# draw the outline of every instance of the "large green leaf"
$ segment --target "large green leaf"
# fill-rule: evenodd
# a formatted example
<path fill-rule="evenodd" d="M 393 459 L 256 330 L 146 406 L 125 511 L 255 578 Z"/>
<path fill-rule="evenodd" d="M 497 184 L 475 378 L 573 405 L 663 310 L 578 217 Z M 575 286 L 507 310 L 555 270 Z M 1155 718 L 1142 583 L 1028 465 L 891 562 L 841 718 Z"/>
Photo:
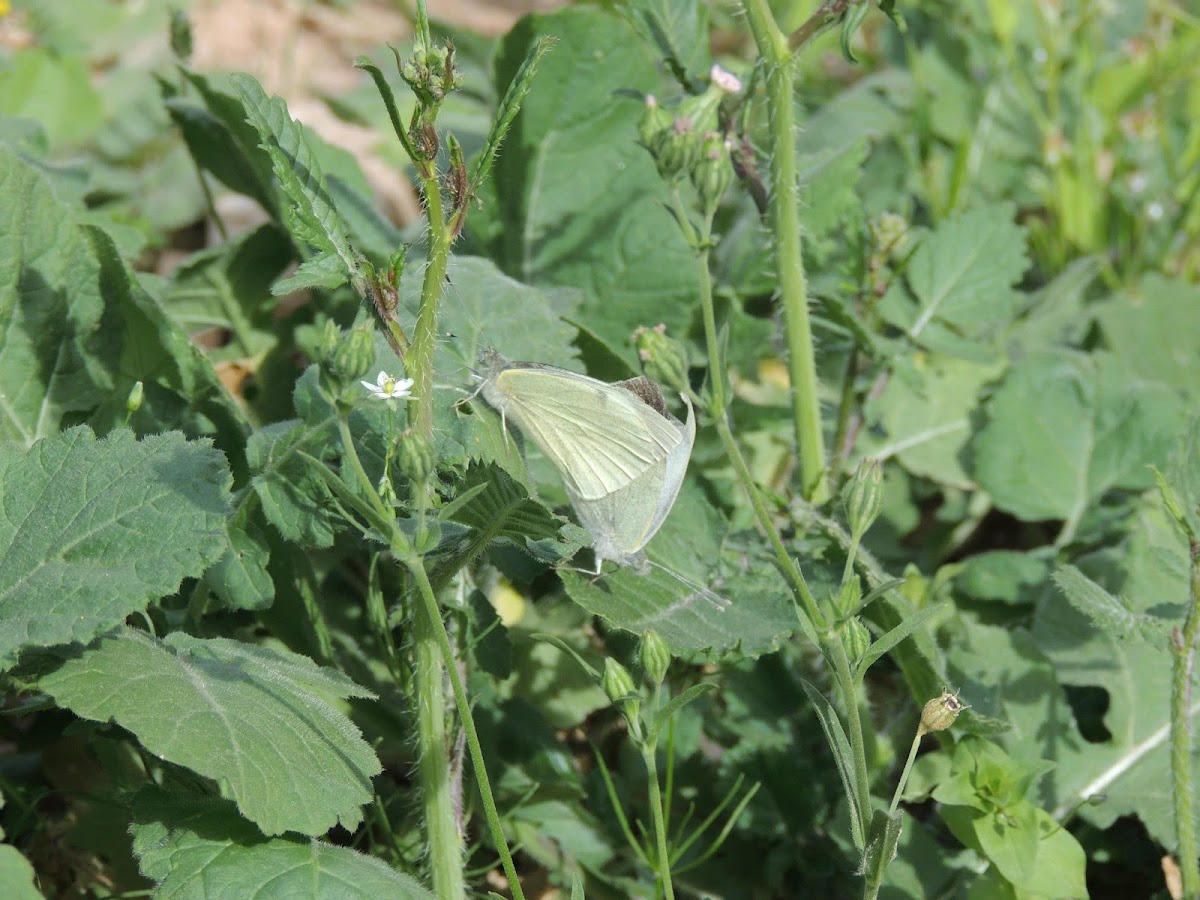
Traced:
<path fill-rule="evenodd" d="M 976 410 L 983 387 L 1003 372 L 1004 363 L 981 364 L 949 356 L 933 355 L 914 361 L 915 370 L 906 378 L 894 377 L 878 401 L 887 438 L 883 446 L 867 451 L 883 460 L 894 455 L 911 472 L 954 487 L 969 488 L 973 482 L 964 468 L 962 456 L 973 431 L 972 415 Z"/>
<path fill-rule="evenodd" d="M 653 628 L 676 653 L 705 650 L 738 650 L 752 656 L 773 650 L 799 626 L 781 575 L 765 561 L 720 566 L 724 524 L 700 492 L 686 484 L 665 524 L 646 547 L 646 555 L 655 565 L 644 575 L 627 566 L 610 572 L 598 579 L 572 571 L 561 572 L 568 593 L 579 604 L 618 627 L 639 634 Z"/>
<path fill-rule="evenodd" d="M 667 192 L 647 151 L 637 144 L 637 125 L 643 109 L 637 99 L 625 96 L 657 91 L 656 55 L 616 16 L 596 8 L 574 7 L 550 15 L 525 17 L 503 42 L 496 66 L 498 90 L 502 91 L 539 35 L 552 34 L 558 42 L 543 61 L 493 171 L 489 213 L 496 218 L 496 237 L 489 253 L 506 272 L 529 284 L 571 285 L 586 292 L 581 318 L 594 332 L 636 365 L 628 337 L 636 326 L 662 322 L 675 331 L 691 322 L 698 288 L 695 258 L 666 209 Z"/>
<path fill-rule="evenodd" d="M 1058 817 L 1091 795 L 1104 795 L 1104 803 L 1082 807 L 1080 814 L 1100 828 L 1106 828 L 1122 815 L 1137 814 L 1155 839 L 1167 847 L 1175 844 L 1169 756 L 1171 672 L 1172 660 L 1168 638 L 1142 640 L 1100 630 L 1055 591 L 1048 591 L 1038 609 L 1032 633 L 1062 684 L 1098 687 L 1108 694 L 1103 721 L 1108 735 L 1092 742 L 1058 741 L 1041 731 L 1058 764 L 1047 800 Z M 1129 538 L 1122 547 L 1079 564 L 1093 579 L 1123 598 L 1128 612 L 1140 617 L 1165 617 L 1180 621 L 1189 596 L 1187 544 L 1152 495 L 1149 503 L 1129 524 Z M 1194 701 L 1188 711 L 1194 725 L 1200 706 Z M 1071 710 L 1058 707 L 1059 714 L 1069 720 Z M 1043 696 L 1042 709 L 1050 708 L 1051 699 Z M 1030 720 L 1030 738 L 1037 724 Z"/>
<path fill-rule="evenodd" d="M 1041 352 L 1029 357 L 1010 370 L 988 407 L 989 423 L 974 437 L 975 478 L 992 496 L 997 506 L 1026 520 L 1064 519 L 1077 522 L 1086 508 L 1112 488 L 1145 488 L 1152 479 L 1147 463 L 1162 463 L 1178 427 L 1181 406 L 1177 394 L 1160 383 L 1138 381 L 1112 356 Z"/>
<path fill-rule="evenodd" d="M 1194 396 L 1200 395 L 1200 298 L 1200 287 L 1180 280 L 1171 280 L 1151 273 L 1135 288 L 1112 297 L 1099 308 L 1097 316 L 1107 344 L 1117 356 L 1126 362 L 1130 370 L 1145 379 L 1160 381 L 1187 390 Z"/>
<path fill-rule="evenodd" d="M 202 640 L 177 632 L 161 641 L 123 626 L 83 649 L 57 652 L 62 664 L 41 677 L 38 684 L 60 704 L 84 718 L 114 722 L 131 731 L 150 752 L 227 785 L 241 812 L 269 835 L 292 831 L 316 836 L 339 823 L 352 830 L 361 822 L 361 806 L 372 797 L 371 778 L 382 769 L 376 756 L 352 723 L 329 702 L 331 698 L 374 696 L 337 671 L 321 668 L 307 658 L 287 651 L 222 639 Z"/>
<path fill-rule="evenodd" d="M 111 319 L 106 318 L 100 268 L 70 210 L 57 201 L 41 174 L 6 148 L 0 147 L 0 220 L 7 224 L 0 242 L 0 439 L 18 440 L 27 445 L 56 431 L 66 416 L 98 406 L 112 389 L 112 378 L 101 358 L 116 355 L 117 332 Z"/>
<path fill-rule="evenodd" d="M 87 640 L 158 598 L 176 591 L 184 578 L 198 576 L 222 554 L 230 477 L 224 457 L 207 442 L 187 442 L 178 432 L 148 437 L 139 442 L 129 431 L 118 431 L 99 441 L 86 427 L 78 427 L 24 449 L 11 442 L 0 446 L 0 665 L 10 665 L 21 648 Z"/>
<path fill-rule="evenodd" d="M 904 330 L 911 338 L 933 348 L 956 337 L 977 337 L 1007 320 L 1014 310 L 1015 294 L 1011 286 L 1018 282 L 1027 267 L 1024 230 L 1013 222 L 1016 210 L 1009 204 L 980 208 L 948 219 L 921 242 L 908 264 L 907 281 L 911 294 L 904 293 L 898 283 L 879 307 L 891 323 Z"/>
<path fill-rule="evenodd" d="M 137 794 L 134 805 L 134 848 L 143 874 L 157 882 L 157 898 L 207 898 L 241 896 L 315 898 L 334 900 L 373 900 L 384 897 L 400 900 L 433 900 L 433 896 L 412 878 L 350 848 L 312 840 L 285 837 L 265 838 L 243 819 L 228 801 L 169 793 L 153 787 Z"/>

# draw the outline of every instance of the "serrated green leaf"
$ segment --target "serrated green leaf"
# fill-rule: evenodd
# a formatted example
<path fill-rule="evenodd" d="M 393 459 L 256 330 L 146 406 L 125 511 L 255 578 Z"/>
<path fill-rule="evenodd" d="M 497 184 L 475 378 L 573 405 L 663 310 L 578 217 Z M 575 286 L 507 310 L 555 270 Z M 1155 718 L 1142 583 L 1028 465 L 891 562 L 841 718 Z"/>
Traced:
<path fill-rule="evenodd" d="M 964 468 L 962 456 L 974 429 L 972 422 L 984 385 L 1001 375 L 1005 367 L 1003 362 L 982 364 L 939 354 L 930 354 L 928 358 L 914 361 L 913 379 L 893 378 L 878 402 L 887 439 L 883 446 L 865 451 L 883 461 L 893 455 L 911 472 L 949 486 L 967 489 L 974 484 Z"/>
<path fill-rule="evenodd" d="M 290 232 L 315 248 L 319 255 L 333 256 L 343 279 L 358 283 L 362 281 L 359 257 L 349 242 L 348 227 L 335 207 L 321 168 L 301 126 L 291 118 L 284 101 L 278 97 L 268 97 L 256 80 L 247 75 L 235 74 L 230 78 L 245 108 L 248 120 L 258 132 L 262 146 L 270 156 L 273 170 L 282 191 L 290 202 L 283 212 Z M 332 264 L 318 264 L 324 274 Z"/>
<path fill-rule="evenodd" d="M 269 552 L 266 538 L 258 524 L 251 516 L 256 504 L 245 502 L 226 523 L 226 546 L 221 556 L 206 574 L 207 583 L 228 609 L 259 610 L 269 606 L 275 595 L 274 583 L 268 570 Z"/>
<path fill-rule="evenodd" d="M 880 310 L 891 323 L 902 329 L 912 338 L 928 345 L 937 332 L 930 326 L 940 326 L 948 335 L 978 336 L 1006 321 L 1013 313 L 1015 296 L 1011 286 L 1019 281 L 1027 266 L 1024 230 L 1013 222 L 1016 210 L 1010 203 L 975 210 L 947 219 L 922 241 L 910 259 L 907 270 L 907 282 L 913 297 L 905 298 L 894 288 L 880 305 Z"/>
<path fill-rule="evenodd" d="M 711 63 L 709 47 L 709 7 L 691 0 L 634 0 L 620 8 L 633 22 L 643 38 L 655 46 L 659 56 L 668 64 L 679 83 L 688 86 L 696 86 L 698 80 L 707 76 Z"/>
<path fill-rule="evenodd" d="M 134 848 L 142 873 L 157 882 L 156 897 L 179 898 L 261 895 L 322 898 L 332 900 L 374 900 L 385 897 L 401 900 L 433 900 L 433 895 L 413 879 L 377 860 L 345 847 L 299 838 L 264 838 L 225 800 L 174 794 L 155 788 L 141 790 L 134 801 Z"/>
<path fill-rule="evenodd" d="M 698 490 L 685 484 L 668 519 L 646 548 L 647 557 L 656 565 L 643 575 L 628 567 L 607 572 L 599 579 L 563 569 L 559 571 L 570 597 L 593 614 L 601 616 L 617 627 L 639 634 L 654 628 L 676 655 L 703 650 L 737 650 L 751 656 L 770 651 L 798 627 L 785 585 L 775 568 L 759 560 L 743 569 L 732 564 L 724 574 L 719 566 L 722 521 Z"/>
<path fill-rule="evenodd" d="M 992 496 L 997 506 L 1025 520 L 1063 519 L 1077 522 L 1088 506 L 1112 488 L 1145 488 L 1153 479 L 1147 464 L 1164 461 L 1182 409 L 1176 393 L 1161 384 L 1135 381 L 1117 361 L 1102 354 L 1039 353 L 1029 357 L 1009 371 L 988 406 L 989 422 L 974 438 L 975 478 Z"/>
<path fill-rule="evenodd" d="M 323 479 L 304 458 L 303 454 L 320 457 L 330 437 L 332 424 L 315 426 L 290 420 L 264 427 L 254 433 L 247 445 L 247 459 L 253 473 L 252 484 L 268 521 L 286 538 L 306 546 L 327 547 L 332 545 L 338 525 L 329 490 Z"/>
<path fill-rule="evenodd" d="M 138 442 L 129 431 L 118 431 L 99 441 L 86 427 L 78 427 L 24 449 L 13 443 L 0 444 L 0 559 L 0 665 L 9 666 L 22 648 L 87 640 L 152 601 L 177 590 L 183 578 L 198 576 L 221 555 L 230 476 L 223 456 L 206 442 L 189 443 L 178 433 L 150 436 Z"/>
<path fill-rule="evenodd" d="M 507 539 L 548 561 L 555 561 L 561 555 L 550 549 L 561 542 L 560 531 L 563 523 L 542 505 L 529 497 L 525 489 L 496 464 L 476 464 L 469 466 L 457 483 L 455 493 L 470 491 L 483 484 L 484 490 L 473 494 L 468 502 L 456 508 L 448 515 L 449 519 L 474 529 L 481 537 L 482 545 L 497 539 Z"/>
<path fill-rule="evenodd" d="M 669 196 L 648 153 L 636 143 L 641 104 L 614 100 L 630 91 L 654 92 L 658 85 L 655 57 L 617 16 L 597 8 L 573 7 L 548 15 L 526 17 L 506 36 L 496 61 L 497 87 L 501 93 L 536 40 L 547 34 L 558 39 L 554 51 L 542 61 L 530 92 L 494 168 L 484 212 L 496 220 L 496 240 L 488 252 L 506 272 L 533 285 L 568 285 L 586 289 L 582 317 L 613 348 L 620 350 L 631 368 L 638 363 L 628 338 L 636 326 L 664 323 L 675 333 L 690 323 L 696 310 L 696 260 L 665 208 Z"/>
<path fill-rule="evenodd" d="M 150 752 L 227 785 L 241 812 L 269 835 L 293 831 L 317 836 L 338 823 L 352 830 L 362 820 L 361 808 L 373 795 L 370 779 L 382 769 L 378 760 L 355 726 L 325 698 L 373 697 L 336 670 L 323 669 L 299 654 L 222 639 L 200 640 L 178 632 L 161 641 L 122 626 L 84 649 L 53 654 L 62 664 L 39 679 L 39 685 L 62 706 L 96 722 L 112 720 L 134 734 Z"/>

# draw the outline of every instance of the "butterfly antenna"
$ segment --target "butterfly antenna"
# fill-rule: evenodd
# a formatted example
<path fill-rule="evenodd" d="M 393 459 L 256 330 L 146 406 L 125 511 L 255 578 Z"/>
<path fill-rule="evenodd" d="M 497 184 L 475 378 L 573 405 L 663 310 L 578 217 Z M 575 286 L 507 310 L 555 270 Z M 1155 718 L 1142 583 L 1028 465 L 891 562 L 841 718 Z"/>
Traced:
<path fill-rule="evenodd" d="M 647 559 L 650 565 L 664 572 L 695 592 L 706 600 L 720 612 L 724 612 L 732 605 L 730 600 L 714 592 L 707 587 L 695 582 L 675 571 L 654 561 Z"/>

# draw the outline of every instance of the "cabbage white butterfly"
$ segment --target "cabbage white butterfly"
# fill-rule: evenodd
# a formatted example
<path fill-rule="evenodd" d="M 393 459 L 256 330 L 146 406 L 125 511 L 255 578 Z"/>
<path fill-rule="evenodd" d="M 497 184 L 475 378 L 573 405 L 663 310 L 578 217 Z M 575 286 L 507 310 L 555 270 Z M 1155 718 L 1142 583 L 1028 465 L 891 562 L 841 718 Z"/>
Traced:
<path fill-rule="evenodd" d="M 558 469 L 581 525 L 592 535 L 598 575 L 605 559 L 646 571 L 650 564 L 641 551 L 665 520 L 679 492 L 694 443 L 695 423 L 691 404 L 685 396 L 687 422 L 681 422 L 667 410 L 661 388 L 643 376 L 612 384 L 567 370 L 539 363 L 511 362 L 487 348 L 480 355 L 481 394 L 500 413 L 505 426 L 510 418 Z"/>

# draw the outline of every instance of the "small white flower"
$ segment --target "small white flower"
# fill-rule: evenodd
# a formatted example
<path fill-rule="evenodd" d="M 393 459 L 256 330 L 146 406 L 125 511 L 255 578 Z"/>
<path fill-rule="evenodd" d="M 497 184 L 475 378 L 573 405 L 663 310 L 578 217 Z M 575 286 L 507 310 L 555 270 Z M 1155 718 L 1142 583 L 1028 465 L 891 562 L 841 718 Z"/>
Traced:
<path fill-rule="evenodd" d="M 741 91 L 743 86 L 741 81 L 738 77 L 716 64 L 711 67 L 710 74 L 710 81 L 723 91 L 733 94 Z"/>
<path fill-rule="evenodd" d="M 1146 215 L 1151 221 L 1156 222 L 1162 220 L 1165 214 L 1165 209 L 1163 204 L 1157 201 L 1153 201 L 1146 205 Z"/>
<path fill-rule="evenodd" d="M 378 399 L 412 399 L 411 388 L 413 384 L 413 379 L 396 379 L 381 370 L 375 383 L 364 381 L 359 382 Z"/>

